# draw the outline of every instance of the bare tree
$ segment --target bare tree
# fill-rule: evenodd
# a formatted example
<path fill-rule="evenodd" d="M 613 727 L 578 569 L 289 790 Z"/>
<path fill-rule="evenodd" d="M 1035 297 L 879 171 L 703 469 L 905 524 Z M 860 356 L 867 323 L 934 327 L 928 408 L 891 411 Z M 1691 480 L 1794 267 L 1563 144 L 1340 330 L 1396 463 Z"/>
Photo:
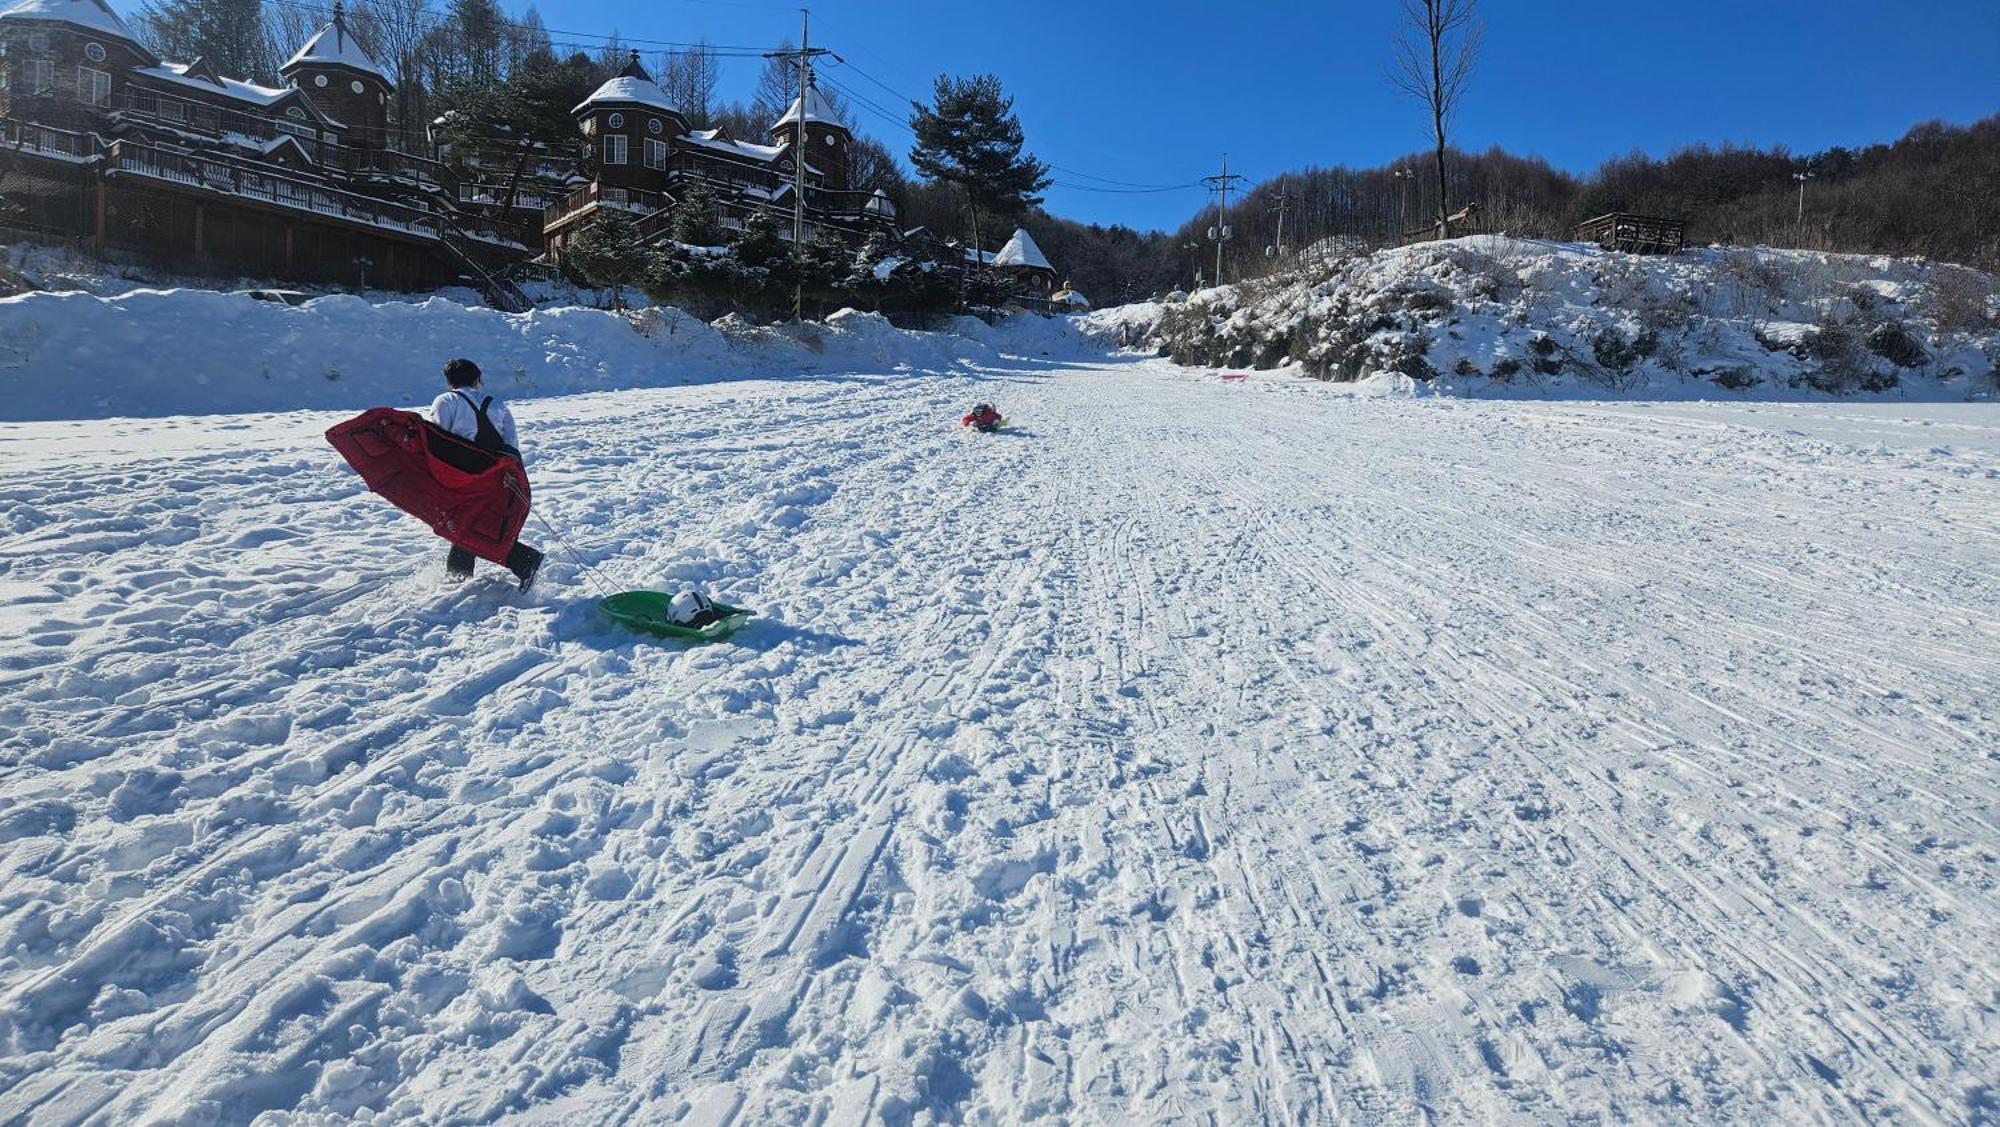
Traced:
<path fill-rule="evenodd" d="M 749 108 L 760 121 L 760 134 L 775 124 L 798 96 L 798 68 L 795 54 L 797 47 L 790 39 L 784 39 L 772 53 L 759 75 Z M 853 126 L 852 113 L 844 97 L 824 82 L 815 82 L 815 88 L 823 106 L 835 119 L 851 130 Z"/>
<path fill-rule="evenodd" d="M 682 113 L 694 129 L 709 128 L 715 92 L 720 76 L 720 62 L 714 50 L 704 42 L 684 50 L 665 53 L 661 60 L 659 83 L 669 99 Z"/>
<path fill-rule="evenodd" d="M 1395 87 L 1424 104 L 1431 114 L 1435 144 L 1435 166 L 1438 194 L 1437 228 L 1440 239 L 1450 236 L 1445 175 L 1445 157 L 1449 125 L 1468 83 L 1481 37 L 1481 28 L 1476 19 L 1476 0 L 1402 0 L 1402 25 L 1395 42 L 1395 63 L 1388 76 Z"/>

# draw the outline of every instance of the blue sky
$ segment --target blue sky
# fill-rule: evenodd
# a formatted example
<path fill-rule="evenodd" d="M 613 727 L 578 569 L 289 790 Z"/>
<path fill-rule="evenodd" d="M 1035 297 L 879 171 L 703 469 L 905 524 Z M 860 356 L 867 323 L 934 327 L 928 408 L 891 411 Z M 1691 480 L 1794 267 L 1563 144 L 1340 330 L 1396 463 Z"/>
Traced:
<path fill-rule="evenodd" d="M 888 91 L 923 97 L 937 73 L 995 72 L 1014 96 L 1031 151 L 1065 170 L 1047 196 L 1050 211 L 1084 221 L 1174 227 L 1207 199 L 1202 189 L 1149 193 L 1083 191 L 1080 186 L 1181 184 L 1215 171 L 1225 149 L 1232 169 L 1258 179 L 1310 164 L 1376 165 L 1423 147 L 1427 127 L 1420 107 L 1395 93 L 1384 79 L 1397 7 L 1394 0 L 1218 3 L 1020 0 L 1006 5 L 908 0 L 820 0 L 812 5 L 813 40 L 843 54 L 850 66 L 830 65 L 826 78 L 905 117 L 906 105 Z M 1894 139 L 1921 119 L 1964 123 L 2000 110 L 2000 0 L 1696 0 L 1659 4 L 1482 0 L 1485 43 L 1456 139 L 1472 150 L 1496 144 L 1579 172 L 1634 148 L 1657 154 L 1694 141 L 1784 144 L 1800 151 Z M 719 0 L 538 0 L 545 24 L 560 31 L 759 47 L 798 33 L 797 7 Z M 724 97 L 746 96 L 759 63 L 737 58 L 725 62 Z M 862 127 L 904 153 L 909 134 L 858 106 Z"/>
<path fill-rule="evenodd" d="M 1064 169 L 1057 177 L 1068 185 L 1182 184 L 1214 171 L 1227 149 L 1232 170 L 1260 178 L 1313 163 L 1380 164 L 1424 145 L 1426 125 L 1420 107 L 1392 91 L 1384 77 L 1398 6 L 1391 0 L 1219 3 L 1024 0 L 1007 5 L 888 0 L 824 0 L 812 6 L 813 39 L 840 52 L 853 66 L 827 68 L 827 77 L 896 111 L 904 108 L 879 85 L 922 97 L 937 73 L 996 72 L 1014 97 L 1032 151 Z M 1635 148 L 1658 154 L 1691 141 L 1785 143 L 1798 151 L 1892 139 L 1928 117 L 1963 123 L 2000 110 L 2000 0 L 1690 0 L 1666 5 L 1484 0 L 1485 45 L 1457 135 L 1472 149 L 1497 144 L 1579 172 Z M 545 22 L 555 28 L 754 45 L 797 32 L 796 8 L 682 0 L 541 0 Z M 1203 189 L 1147 194 L 1092 192 L 1059 185 L 1047 194 L 1051 211 L 1081 220 L 1172 228 L 1206 200 Z M 909 135 L 862 109 L 863 126 L 902 151 Z M 755 62 L 741 59 L 727 69 L 725 93 L 741 93 L 754 78 Z"/>

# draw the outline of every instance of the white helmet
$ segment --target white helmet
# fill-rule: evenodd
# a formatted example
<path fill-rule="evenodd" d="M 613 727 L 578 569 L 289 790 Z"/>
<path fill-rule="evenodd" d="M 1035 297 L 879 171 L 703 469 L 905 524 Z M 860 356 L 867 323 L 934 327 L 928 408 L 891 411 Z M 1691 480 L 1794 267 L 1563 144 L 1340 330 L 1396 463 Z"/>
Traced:
<path fill-rule="evenodd" d="M 685 625 L 692 624 L 705 613 L 713 611 L 713 603 L 708 597 L 698 591 L 686 590 L 674 596 L 670 602 L 668 610 L 668 618 L 676 624 Z"/>

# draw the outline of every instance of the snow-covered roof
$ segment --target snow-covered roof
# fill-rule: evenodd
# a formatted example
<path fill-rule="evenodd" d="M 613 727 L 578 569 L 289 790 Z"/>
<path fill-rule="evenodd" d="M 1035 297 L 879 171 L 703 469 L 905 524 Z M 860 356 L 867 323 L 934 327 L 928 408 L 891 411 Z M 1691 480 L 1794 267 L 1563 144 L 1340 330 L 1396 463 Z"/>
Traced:
<path fill-rule="evenodd" d="M 649 79 L 637 76 L 619 75 L 608 80 L 572 110 L 572 114 L 580 114 L 596 104 L 637 104 L 679 116 L 681 111 L 669 101 L 661 88 Z"/>
<path fill-rule="evenodd" d="M 716 130 L 683 134 L 675 140 L 689 143 L 703 148 L 730 153 L 767 163 L 773 161 L 784 150 L 784 146 L 771 146 L 714 137 Z"/>
<path fill-rule="evenodd" d="M 304 64 L 341 66 L 377 77 L 387 84 L 387 75 L 366 53 L 344 25 L 344 15 L 337 4 L 334 16 L 300 47 L 280 68 L 282 73 Z"/>
<path fill-rule="evenodd" d="M 828 105 L 816 86 L 807 86 L 805 100 L 806 106 L 805 119 L 808 124 L 817 122 L 842 129 L 846 128 Z M 801 99 L 795 98 L 783 116 L 773 123 L 772 129 L 776 129 L 797 121 L 799 117 Z"/>
<path fill-rule="evenodd" d="M 186 75 L 189 64 L 168 62 L 155 67 L 135 68 L 131 73 L 183 85 L 211 93 L 219 93 L 236 100 L 259 106 L 269 106 L 296 93 L 293 89 L 271 88 L 224 77 L 219 79 L 220 86 L 201 78 Z"/>
<path fill-rule="evenodd" d="M 1017 228 L 1012 237 L 991 260 L 992 265 L 1000 267 L 1014 267 L 1035 268 L 1053 271 L 1053 268 L 1025 228 Z"/>
<path fill-rule="evenodd" d="M 136 39 L 120 17 L 102 0 L 19 0 L 0 9 L 0 19 L 41 20 L 66 23 L 137 45 Z"/>

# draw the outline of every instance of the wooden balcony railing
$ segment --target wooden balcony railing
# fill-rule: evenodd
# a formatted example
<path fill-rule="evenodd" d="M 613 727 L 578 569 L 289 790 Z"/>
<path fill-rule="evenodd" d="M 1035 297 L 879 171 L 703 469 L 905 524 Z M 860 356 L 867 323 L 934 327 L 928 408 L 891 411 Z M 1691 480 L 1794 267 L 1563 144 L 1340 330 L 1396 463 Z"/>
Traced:
<path fill-rule="evenodd" d="M 439 217 L 427 207 L 387 201 L 352 192 L 250 162 L 193 154 L 121 139 L 106 147 L 108 173 L 139 176 L 377 227 L 392 229 L 427 239 L 440 239 L 442 228 Z"/>

